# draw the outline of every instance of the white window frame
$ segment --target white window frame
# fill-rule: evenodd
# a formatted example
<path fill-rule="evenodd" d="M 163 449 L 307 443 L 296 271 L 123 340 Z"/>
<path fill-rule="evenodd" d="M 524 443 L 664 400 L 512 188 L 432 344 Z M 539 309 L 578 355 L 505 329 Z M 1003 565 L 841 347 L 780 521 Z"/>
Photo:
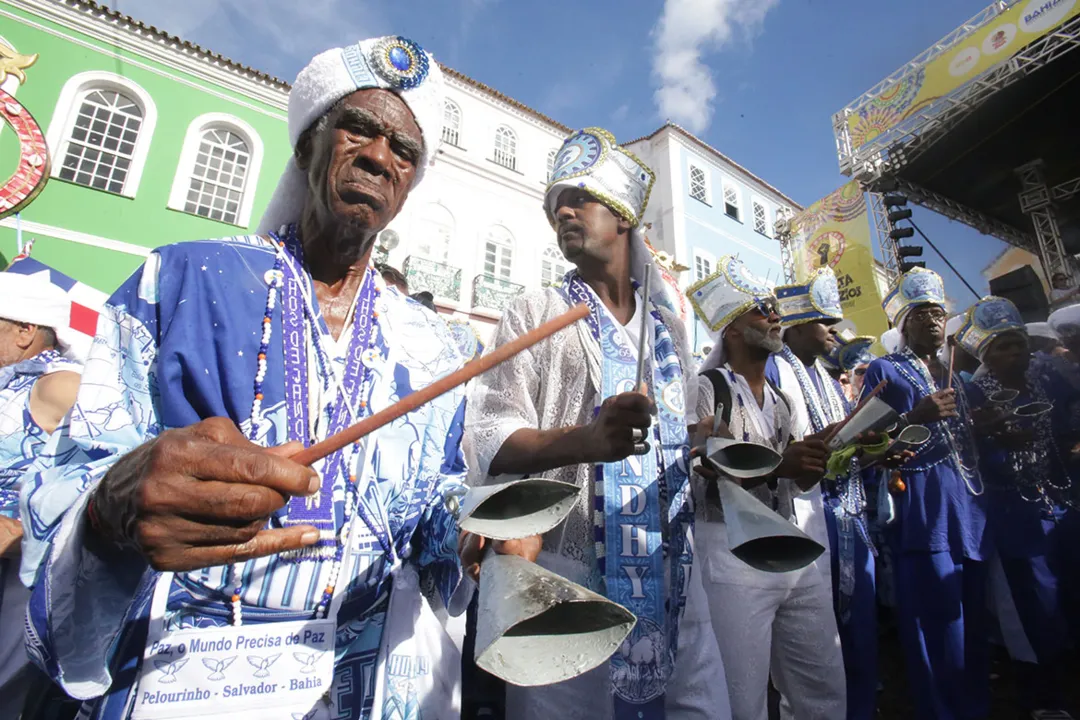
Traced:
<path fill-rule="evenodd" d="M 152 141 L 157 119 L 156 105 L 148 92 L 129 78 L 108 71 L 88 71 L 71 76 L 61 90 L 46 136 L 46 140 L 53 158 L 51 177 L 59 178 L 67 148 L 67 143 L 83 98 L 93 90 L 110 90 L 124 94 L 139 104 L 143 112 L 143 117 L 128 171 L 120 196 L 132 198 L 136 196 Z"/>
<path fill-rule="evenodd" d="M 444 99 L 443 118 L 443 127 L 441 136 L 441 140 L 455 147 L 461 147 L 461 130 L 463 117 L 461 106 L 449 98 Z M 456 121 L 452 126 L 447 121 L 448 109 L 450 107 L 457 111 L 454 115 Z M 447 137 L 448 133 L 453 133 L 453 140 Z"/>
<path fill-rule="evenodd" d="M 693 284 L 700 281 L 716 272 L 716 257 L 708 252 L 695 248 L 693 251 L 693 265 L 691 269 L 693 273 Z M 703 274 L 699 273 L 699 261 L 702 261 L 708 265 L 708 271 Z"/>
<path fill-rule="evenodd" d="M 552 176 L 555 166 L 555 160 L 559 149 L 550 149 L 547 155 L 545 170 L 545 184 L 551 181 Z"/>
<path fill-rule="evenodd" d="M 557 245 L 552 244 L 544 247 L 541 252 L 540 257 L 540 288 L 545 287 L 543 274 L 544 270 L 544 263 L 548 262 L 552 263 L 553 269 L 558 265 L 562 272 L 554 272 L 554 281 L 557 284 L 565 274 L 573 265 L 565 256 Z"/>
<path fill-rule="evenodd" d="M 498 165 L 512 171 L 517 171 L 518 143 L 518 138 L 516 133 L 508 125 L 500 125 L 496 128 L 493 138 L 493 149 L 492 160 Z M 499 139 L 504 136 L 508 136 L 511 152 L 507 153 L 500 150 Z M 509 163 L 502 162 L 499 158 L 500 152 L 509 158 Z"/>
<path fill-rule="evenodd" d="M 221 220 L 204 219 L 245 228 L 250 227 L 251 215 L 264 153 L 264 147 L 261 138 L 253 127 L 239 118 L 225 113 L 207 113 L 196 118 L 190 123 L 186 131 L 179 160 L 167 204 L 169 209 L 190 214 L 185 210 L 186 200 L 202 137 L 207 130 L 224 128 L 240 136 L 248 146 L 250 156 L 236 222 L 231 224 Z"/>
<path fill-rule="evenodd" d="M 479 264 L 479 274 L 514 283 L 514 272 L 516 243 L 513 233 L 504 225 L 500 223 L 495 223 L 484 229 L 479 246 L 480 253 Z M 489 243 L 506 248 L 508 252 L 509 260 L 508 274 L 504 277 L 498 273 L 501 266 L 498 260 L 498 253 L 496 253 L 495 274 L 488 274 L 486 267 L 486 261 L 487 247 Z M 496 241 L 491 239 L 492 234 L 499 232 L 505 242 Z"/>
<path fill-rule="evenodd" d="M 773 237 L 772 231 L 770 206 L 765 200 L 760 197 L 755 195 L 751 195 L 751 218 L 755 232 L 769 238 Z M 757 220 L 755 212 L 757 207 L 761 207 L 763 211 L 765 230 L 759 231 L 756 226 Z"/>
<path fill-rule="evenodd" d="M 445 231 L 445 254 L 441 257 L 434 257 L 431 248 L 431 243 L 427 243 L 429 252 L 422 252 L 417 239 L 410 239 L 409 247 L 410 255 L 414 252 L 425 259 L 445 265 L 453 267 L 452 256 L 456 231 L 456 219 L 452 211 L 441 201 L 430 202 L 419 211 L 413 224 L 414 236 L 438 230 Z M 432 215 L 442 215 L 437 219 Z"/>
<path fill-rule="evenodd" d="M 732 180 L 724 178 L 722 182 L 722 191 L 723 203 L 722 210 L 725 216 L 739 222 L 744 222 L 745 214 L 742 205 L 742 193 L 738 184 Z M 727 212 L 727 204 L 734 205 L 738 217 L 734 217 Z M 735 203 L 729 203 L 727 197 L 727 193 L 729 189 L 733 191 L 735 196 Z"/>
<path fill-rule="evenodd" d="M 696 200 L 712 207 L 712 201 L 710 175 L 709 170 L 703 165 L 690 161 L 688 161 L 687 180 L 688 196 L 692 199 Z M 696 197 L 693 193 L 693 172 L 696 170 L 703 174 L 704 199 Z"/>

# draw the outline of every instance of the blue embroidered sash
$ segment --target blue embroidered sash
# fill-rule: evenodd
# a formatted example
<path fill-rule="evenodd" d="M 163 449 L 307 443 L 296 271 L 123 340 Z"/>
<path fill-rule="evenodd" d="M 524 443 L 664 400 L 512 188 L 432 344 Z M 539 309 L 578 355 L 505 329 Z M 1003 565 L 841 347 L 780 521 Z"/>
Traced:
<path fill-rule="evenodd" d="M 687 535 L 693 525 L 693 509 L 689 491 L 689 452 L 681 368 L 671 337 L 655 306 L 649 311 L 653 336 L 652 387 L 658 410 L 658 419 L 650 433 L 654 452 L 596 466 L 597 561 L 606 586 L 606 597 L 629 608 L 639 619 L 627 641 L 610 660 L 615 717 L 659 720 L 664 717 L 664 692 L 675 663 L 679 618 L 686 601 L 686 590 L 693 558 Z M 559 291 L 570 304 L 586 303 L 591 311 L 585 322 L 601 349 L 601 386 L 597 405 L 610 396 L 635 390 L 635 353 L 592 291 L 573 270 L 565 276 Z M 665 557 L 670 561 L 670 591 L 665 592 Z M 667 503 L 667 518 L 662 516 Z"/>
<path fill-rule="evenodd" d="M 282 338 L 285 362 L 287 424 L 288 440 L 310 445 L 310 433 L 307 336 L 303 321 L 306 313 L 314 334 L 330 335 L 322 317 L 304 296 L 303 289 L 309 287 L 303 267 L 303 250 L 293 225 L 282 239 L 286 252 L 282 293 Z M 353 313 L 352 336 L 347 350 L 342 385 L 335 399 L 326 433 L 327 437 L 348 427 L 352 422 L 370 414 L 368 398 L 362 396 L 369 371 L 364 359 L 373 347 L 378 325 L 373 321 L 376 290 L 373 271 L 369 268 L 365 273 Z M 334 509 L 334 485 L 337 478 L 348 478 L 347 455 L 351 456 L 351 447 L 331 454 L 323 463 L 320 492 L 314 497 L 291 497 L 285 525 L 312 525 L 320 530 L 320 541 L 300 552 L 298 559 L 306 560 L 333 557 L 338 542 Z M 363 503 L 357 502 L 357 510 L 372 529 L 389 558 L 394 556 L 387 529 L 373 517 Z M 316 355 L 323 377 L 333 377 L 332 361 L 315 340 Z M 356 488 L 346 482 L 346 492 L 355 492 Z"/>
<path fill-rule="evenodd" d="M 837 558 L 838 570 L 836 603 L 841 622 L 847 622 L 851 615 L 851 600 L 854 594 L 856 581 L 856 545 L 855 538 L 856 532 L 876 557 L 876 551 L 869 534 L 866 516 L 866 495 L 857 458 L 852 458 L 847 473 L 838 476 L 832 484 L 823 483 L 823 498 L 826 506 L 836 519 L 837 541 L 834 551 Z M 830 421 L 827 409 L 831 404 L 823 384 L 815 383 L 808 369 L 786 344 L 781 352 L 782 357 L 791 367 L 801 390 L 814 433 L 822 432 Z"/>

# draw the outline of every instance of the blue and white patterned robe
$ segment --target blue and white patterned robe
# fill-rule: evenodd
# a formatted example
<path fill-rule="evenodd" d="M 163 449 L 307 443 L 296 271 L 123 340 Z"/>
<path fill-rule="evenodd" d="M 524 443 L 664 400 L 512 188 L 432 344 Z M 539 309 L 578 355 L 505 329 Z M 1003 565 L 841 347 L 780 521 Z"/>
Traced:
<path fill-rule="evenodd" d="M 249 432 L 254 380 L 274 248 L 264 238 L 250 236 L 163 246 L 113 295 L 102 314 L 71 421 L 52 437 L 40 462 L 27 474 L 21 494 L 28 546 L 23 565 L 23 581 L 37 580 L 28 611 L 28 648 L 35 661 L 71 696 L 85 700 L 83 718 L 126 718 L 147 631 L 149 602 L 157 576 L 138 555 L 107 563 L 83 548 L 88 493 L 118 458 L 169 428 L 182 428 L 209 417 L 224 416 Z M 353 575 L 337 583 L 349 587 L 339 613 L 332 699 L 337 718 L 364 719 L 381 716 L 372 701 L 377 682 L 384 684 L 389 702 L 397 690 L 408 693 L 409 720 L 421 717 L 410 678 L 379 677 L 377 658 L 387 614 L 391 572 L 405 564 L 418 568 L 426 596 L 448 602 L 460 579 L 456 524 L 443 505 L 443 491 L 460 484 L 466 468 L 459 448 L 465 404 L 460 387 L 383 428 L 368 440 L 363 468 L 356 471 L 365 504 L 374 525 L 388 523 L 394 557 L 385 554 L 364 520 L 356 518 L 366 540 L 354 552 Z M 373 413 L 462 366 L 462 359 L 445 324 L 424 307 L 378 281 L 382 292 L 376 303 L 382 357 L 374 364 L 369 409 Z M 312 618 L 332 563 L 288 563 L 272 556 L 238 565 L 245 625 Z M 214 567 L 175 575 L 165 614 L 171 630 L 223 626 L 229 622 L 226 568 Z M 282 314 L 278 303 L 268 355 L 258 444 L 269 447 L 285 441 L 286 423 Z M 333 385 L 312 361 L 312 387 L 323 386 L 321 427 L 326 428 Z M 326 333 L 322 345 L 341 369 L 349 328 L 338 344 Z M 334 489 L 336 527 L 341 528 L 345 478 L 337 477 Z M 288 513 L 285 507 L 270 522 L 277 527 Z M 421 659 L 393 667 L 428 667 Z"/>
<path fill-rule="evenodd" d="M 0 515 L 15 519 L 19 518 L 18 499 L 20 481 L 26 469 L 37 456 L 49 436 L 33 418 L 30 411 L 30 396 L 36 382 L 45 375 L 66 371 L 80 373 L 83 367 L 77 362 L 63 358 L 57 350 L 47 350 L 33 357 L 0 369 Z"/>

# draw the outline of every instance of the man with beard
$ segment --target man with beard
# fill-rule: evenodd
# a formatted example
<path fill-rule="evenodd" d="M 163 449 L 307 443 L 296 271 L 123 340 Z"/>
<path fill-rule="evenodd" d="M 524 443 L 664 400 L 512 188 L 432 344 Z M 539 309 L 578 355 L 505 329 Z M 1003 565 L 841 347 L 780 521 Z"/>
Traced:
<path fill-rule="evenodd" d="M 900 332 L 899 350 L 871 363 L 865 376 L 864 397 L 883 380 L 888 382 L 879 396 L 899 413 L 904 423 L 926 425 L 933 434 L 899 470 L 905 490 L 894 494 L 897 517 L 886 533 L 895 565 L 895 589 L 899 632 L 919 720 L 948 720 L 985 717 L 988 710 L 988 656 L 985 602 L 984 535 L 985 518 L 983 493 L 969 421 L 968 405 L 959 377 L 949 378 L 937 355 L 945 343 L 945 295 L 941 279 L 935 272 L 917 268 L 899 277 L 882 304 L 890 321 Z"/>
<path fill-rule="evenodd" d="M 1049 362 L 1035 361 L 1031 352 L 1027 329 L 1016 306 L 1005 298 L 985 297 L 970 308 L 956 337 L 959 343 L 984 365 L 967 387 L 972 407 L 982 409 L 978 434 L 980 468 L 987 487 L 987 529 L 992 536 L 995 555 L 991 564 L 992 590 L 1001 633 L 1014 665 L 1020 703 L 1032 718 L 1068 718 L 1060 681 L 1069 635 L 1065 609 L 1080 560 L 1077 512 L 1074 505 L 1077 500 L 1067 462 L 1067 451 L 1078 438 L 1069 423 L 1068 407 L 1076 394 Z M 1028 420 L 1006 420 L 1008 410 L 1039 402 L 1048 410 Z M 989 404 L 989 398 L 1002 391 L 1014 391 L 1018 396 L 1005 408 Z"/>
<path fill-rule="evenodd" d="M 830 550 L 818 559 L 817 564 L 832 591 L 846 676 L 848 720 L 869 720 L 875 716 L 877 685 L 877 636 L 874 550 L 869 541 L 865 497 L 860 475 L 856 473 L 838 481 L 815 486 L 793 500 L 796 522 L 808 535 Z M 802 284 L 776 287 L 776 294 L 785 346 L 771 359 L 776 364 L 774 382 L 792 401 L 795 439 L 822 432 L 848 415 L 848 404 L 837 382 L 829 375 L 821 359 L 835 349 L 837 342 L 831 328 L 843 319 L 836 277 L 831 268 L 822 268 Z"/>
<path fill-rule="evenodd" d="M 476 483 L 539 474 L 579 485 L 581 498 L 562 526 L 527 543 L 540 565 L 628 607 L 639 617 L 634 631 L 612 661 L 570 681 L 539 688 L 507 687 L 506 717 L 520 720 L 635 718 L 728 718 L 729 714 L 721 660 L 711 632 L 701 582 L 694 567 L 692 498 L 689 493 L 689 428 L 695 417 L 685 407 L 695 388 L 693 365 L 683 329 L 639 228 L 654 178 L 652 172 L 601 128 L 587 128 L 568 137 L 557 154 L 544 205 L 562 252 L 575 266 L 558 285 L 519 297 L 507 308 L 493 335 L 492 346 L 499 346 L 584 302 L 591 310 L 586 321 L 566 329 L 479 378 L 469 395 L 465 447 Z M 634 682 L 626 656 L 649 643 L 654 650 L 631 669 L 649 683 Z M 639 347 L 645 349 L 643 388 L 635 387 Z M 647 272 L 653 275 L 648 298 L 641 287 Z"/>
<path fill-rule="evenodd" d="M 837 720 L 845 717 L 845 679 L 829 585 L 821 570 L 814 564 L 791 572 L 769 573 L 751 567 L 732 554 L 715 478 L 704 468 L 699 474 L 695 490 L 699 500 L 698 544 L 713 627 L 725 662 L 733 718 L 737 720 L 766 720 L 770 669 L 775 684 L 798 720 Z M 770 477 L 741 481 L 742 487 L 784 519 L 793 520 L 793 498 L 809 491 L 816 492 L 826 466 L 826 448 L 820 436 L 808 433 L 796 442 L 791 399 L 766 377 L 766 364 L 771 354 L 782 350 L 781 327 L 775 298 L 767 285 L 751 275 L 738 259 L 730 256 L 719 259 L 716 273 L 686 290 L 698 319 L 707 326 L 716 344 L 703 366 L 697 401 L 698 417 L 719 415 L 731 437 L 768 446 L 783 455 L 783 462 Z"/>
<path fill-rule="evenodd" d="M 28 647 L 35 661 L 70 695 L 84 701 L 83 718 L 180 717 L 239 720 L 262 718 L 455 717 L 461 661 L 432 608 L 448 601 L 460 578 L 456 525 L 444 505 L 445 493 L 463 486 L 464 465 L 459 449 L 464 392 L 453 391 L 307 468 L 288 457 L 462 366 L 462 360 L 443 322 L 384 282 L 368 261 L 376 235 L 397 215 L 438 148 L 443 110 L 443 79 L 436 61 L 410 39 L 384 37 L 321 53 L 299 74 L 289 97 L 289 135 L 295 150 L 256 235 L 159 247 L 106 304 L 70 425 L 50 439 L 40 466 L 23 485 L 23 504 L 30 542 L 23 566 L 24 581 L 36 580 L 28 612 Z"/>

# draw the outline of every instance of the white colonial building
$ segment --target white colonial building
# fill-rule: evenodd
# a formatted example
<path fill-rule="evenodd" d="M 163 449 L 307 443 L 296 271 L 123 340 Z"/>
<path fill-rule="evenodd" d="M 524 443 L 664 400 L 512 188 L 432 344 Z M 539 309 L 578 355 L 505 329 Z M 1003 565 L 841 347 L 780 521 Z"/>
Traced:
<path fill-rule="evenodd" d="M 485 341 L 506 304 L 521 291 L 537 289 L 559 278 L 569 267 L 555 243 L 555 236 L 542 208 L 545 186 L 557 150 L 571 129 L 458 72 L 444 68 L 449 86 L 442 146 L 435 162 L 398 217 L 379 238 L 378 252 L 390 264 L 401 269 L 408 279 L 410 291 L 430 290 L 442 312 L 471 321 Z"/>

